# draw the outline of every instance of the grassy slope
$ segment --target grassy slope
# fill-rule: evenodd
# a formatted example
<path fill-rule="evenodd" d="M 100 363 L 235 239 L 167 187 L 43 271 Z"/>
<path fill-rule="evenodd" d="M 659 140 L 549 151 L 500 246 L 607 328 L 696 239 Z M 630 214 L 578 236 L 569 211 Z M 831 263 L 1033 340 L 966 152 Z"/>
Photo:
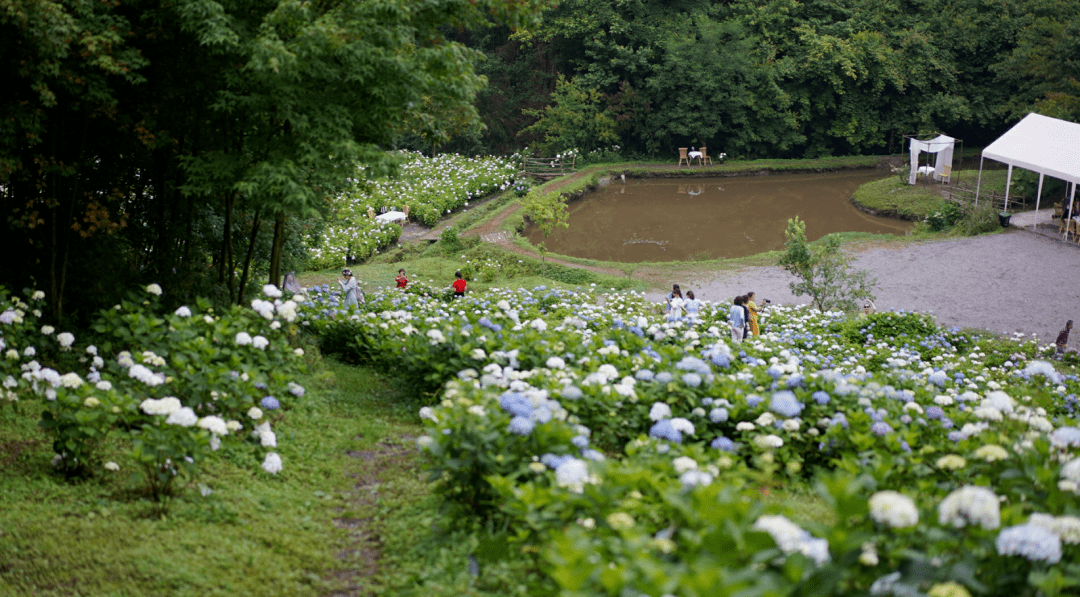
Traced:
<path fill-rule="evenodd" d="M 349 536 L 332 523 L 339 509 L 350 500 L 354 489 L 347 473 L 363 465 L 347 455 L 348 450 L 362 450 L 389 438 L 418 433 L 415 409 L 405 394 L 371 371 L 313 361 L 315 373 L 300 382 L 310 389 L 302 405 L 284 414 L 276 427 L 285 470 L 275 477 L 262 472 L 255 461 L 239 465 L 222 460 L 210 463 L 199 481 L 214 490 L 205 498 L 194 485 L 183 487 L 164 516 L 127 486 L 123 472 L 82 482 L 68 482 L 51 474 L 52 449 L 35 425 L 39 408 L 25 400 L 18 416 L 9 409 L 0 411 L 0 434 L 4 457 L 0 461 L 0 588 L 0 595 L 92 595 L 96 596 L 175 595 L 321 595 L 334 586 L 333 571 L 353 565 L 336 557 Z"/>

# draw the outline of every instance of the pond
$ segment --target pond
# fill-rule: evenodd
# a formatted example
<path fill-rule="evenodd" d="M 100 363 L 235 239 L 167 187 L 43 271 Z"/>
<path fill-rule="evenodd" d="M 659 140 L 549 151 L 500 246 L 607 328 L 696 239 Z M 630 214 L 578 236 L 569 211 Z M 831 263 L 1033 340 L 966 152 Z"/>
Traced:
<path fill-rule="evenodd" d="M 533 244 L 544 242 L 549 250 L 558 254 L 619 262 L 698 260 L 739 257 L 783 248 L 787 220 L 797 215 L 807 222 L 807 238 L 812 241 L 832 232 L 850 231 L 904 235 L 911 229 L 911 222 L 871 216 L 855 208 L 849 200 L 859 185 L 888 176 L 882 169 L 857 171 L 688 179 L 627 179 L 625 185 L 617 178 L 569 205 L 569 228 L 555 230 L 547 240 L 536 226 L 529 225 L 524 233 Z"/>

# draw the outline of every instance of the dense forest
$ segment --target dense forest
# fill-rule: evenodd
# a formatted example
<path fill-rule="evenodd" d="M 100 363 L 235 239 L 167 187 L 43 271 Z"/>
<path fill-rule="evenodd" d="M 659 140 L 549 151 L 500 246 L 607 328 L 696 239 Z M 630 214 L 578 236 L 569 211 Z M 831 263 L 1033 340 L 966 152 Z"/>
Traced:
<path fill-rule="evenodd" d="M 974 146 L 991 139 L 1029 110 L 1080 121 L 1080 4 L 1067 0 L 754 0 L 565 0 L 556 6 L 544 0 L 388 0 L 380 2 L 327 0 L 0 0 L 0 49 L 6 77 L 0 100 L 0 205 L 6 215 L 0 281 L 11 287 L 34 286 L 46 290 L 55 320 L 110 303 L 132 281 L 165 283 L 175 295 L 208 295 L 224 302 L 244 302 L 244 288 L 303 264 L 299 233 L 318 224 L 326 196 L 357 175 L 357 163 L 379 173 L 391 168 L 384 150 L 396 148 L 505 154 L 527 147 L 543 152 L 618 146 L 622 156 L 669 158 L 678 146 L 704 145 L 735 158 L 822 156 L 900 151 L 904 135 L 945 131 Z"/>
<path fill-rule="evenodd" d="M 478 70 L 491 82 L 478 98 L 487 129 L 455 139 L 454 148 L 482 152 L 507 152 L 526 144 L 545 151 L 618 145 L 626 153 L 669 157 L 678 146 L 705 145 L 734 157 L 808 157 L 900 152 L 905 135 L 942 131 L 965 140 L 969 147 L 983 145 L 1029 111 L 1071 120 L 1080 120 L 1080 3 L 1054 0 L 806 0 L 679 0 L 565 0 L 544 15 L 541 26 L 528 30 L 460 34 L 463 41 L 486 55 Z"/>

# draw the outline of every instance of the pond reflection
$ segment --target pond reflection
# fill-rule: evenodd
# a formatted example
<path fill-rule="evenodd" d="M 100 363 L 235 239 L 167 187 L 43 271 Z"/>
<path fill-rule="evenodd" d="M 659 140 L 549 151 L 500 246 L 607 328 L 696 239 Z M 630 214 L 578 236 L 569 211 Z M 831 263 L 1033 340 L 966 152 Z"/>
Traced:
<path fill-rule="evenodd" d="M 887 176 L 881 169 L 819 174 L 788 174 L 700 179 L 628 179 L 625 185 L 617 179 L 569 205 L 569 228 L 556 230 L 546 239 L 534 225 L 524 231 L 531 243 L 545 242 L 550 251 L 566 255 L 621 262 L 678 260 L 739 257 L 783 248 L 787 220 L 797 215 L 807 222 L 807 236 L 811 241 L 832 232 L 849 231 L 904 235 L 912 227 L 910 222 L 870 216 L 854 208 L 849 199 L 860 185 Z"/>

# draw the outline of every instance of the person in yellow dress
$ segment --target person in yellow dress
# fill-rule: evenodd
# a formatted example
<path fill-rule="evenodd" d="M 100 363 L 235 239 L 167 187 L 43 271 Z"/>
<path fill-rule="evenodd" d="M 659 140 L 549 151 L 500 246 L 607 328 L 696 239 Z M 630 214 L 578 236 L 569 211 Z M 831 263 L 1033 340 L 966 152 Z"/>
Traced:
<path fill-rule="evenodd" d="M 750 332 L 753 335 L 760 335 L 758 320 L 758 315 L 761 310 L 754 302 L 755 296 L 754 292 L 746 293 L 747 301 L 746 305 L 749 312 Z"/>

